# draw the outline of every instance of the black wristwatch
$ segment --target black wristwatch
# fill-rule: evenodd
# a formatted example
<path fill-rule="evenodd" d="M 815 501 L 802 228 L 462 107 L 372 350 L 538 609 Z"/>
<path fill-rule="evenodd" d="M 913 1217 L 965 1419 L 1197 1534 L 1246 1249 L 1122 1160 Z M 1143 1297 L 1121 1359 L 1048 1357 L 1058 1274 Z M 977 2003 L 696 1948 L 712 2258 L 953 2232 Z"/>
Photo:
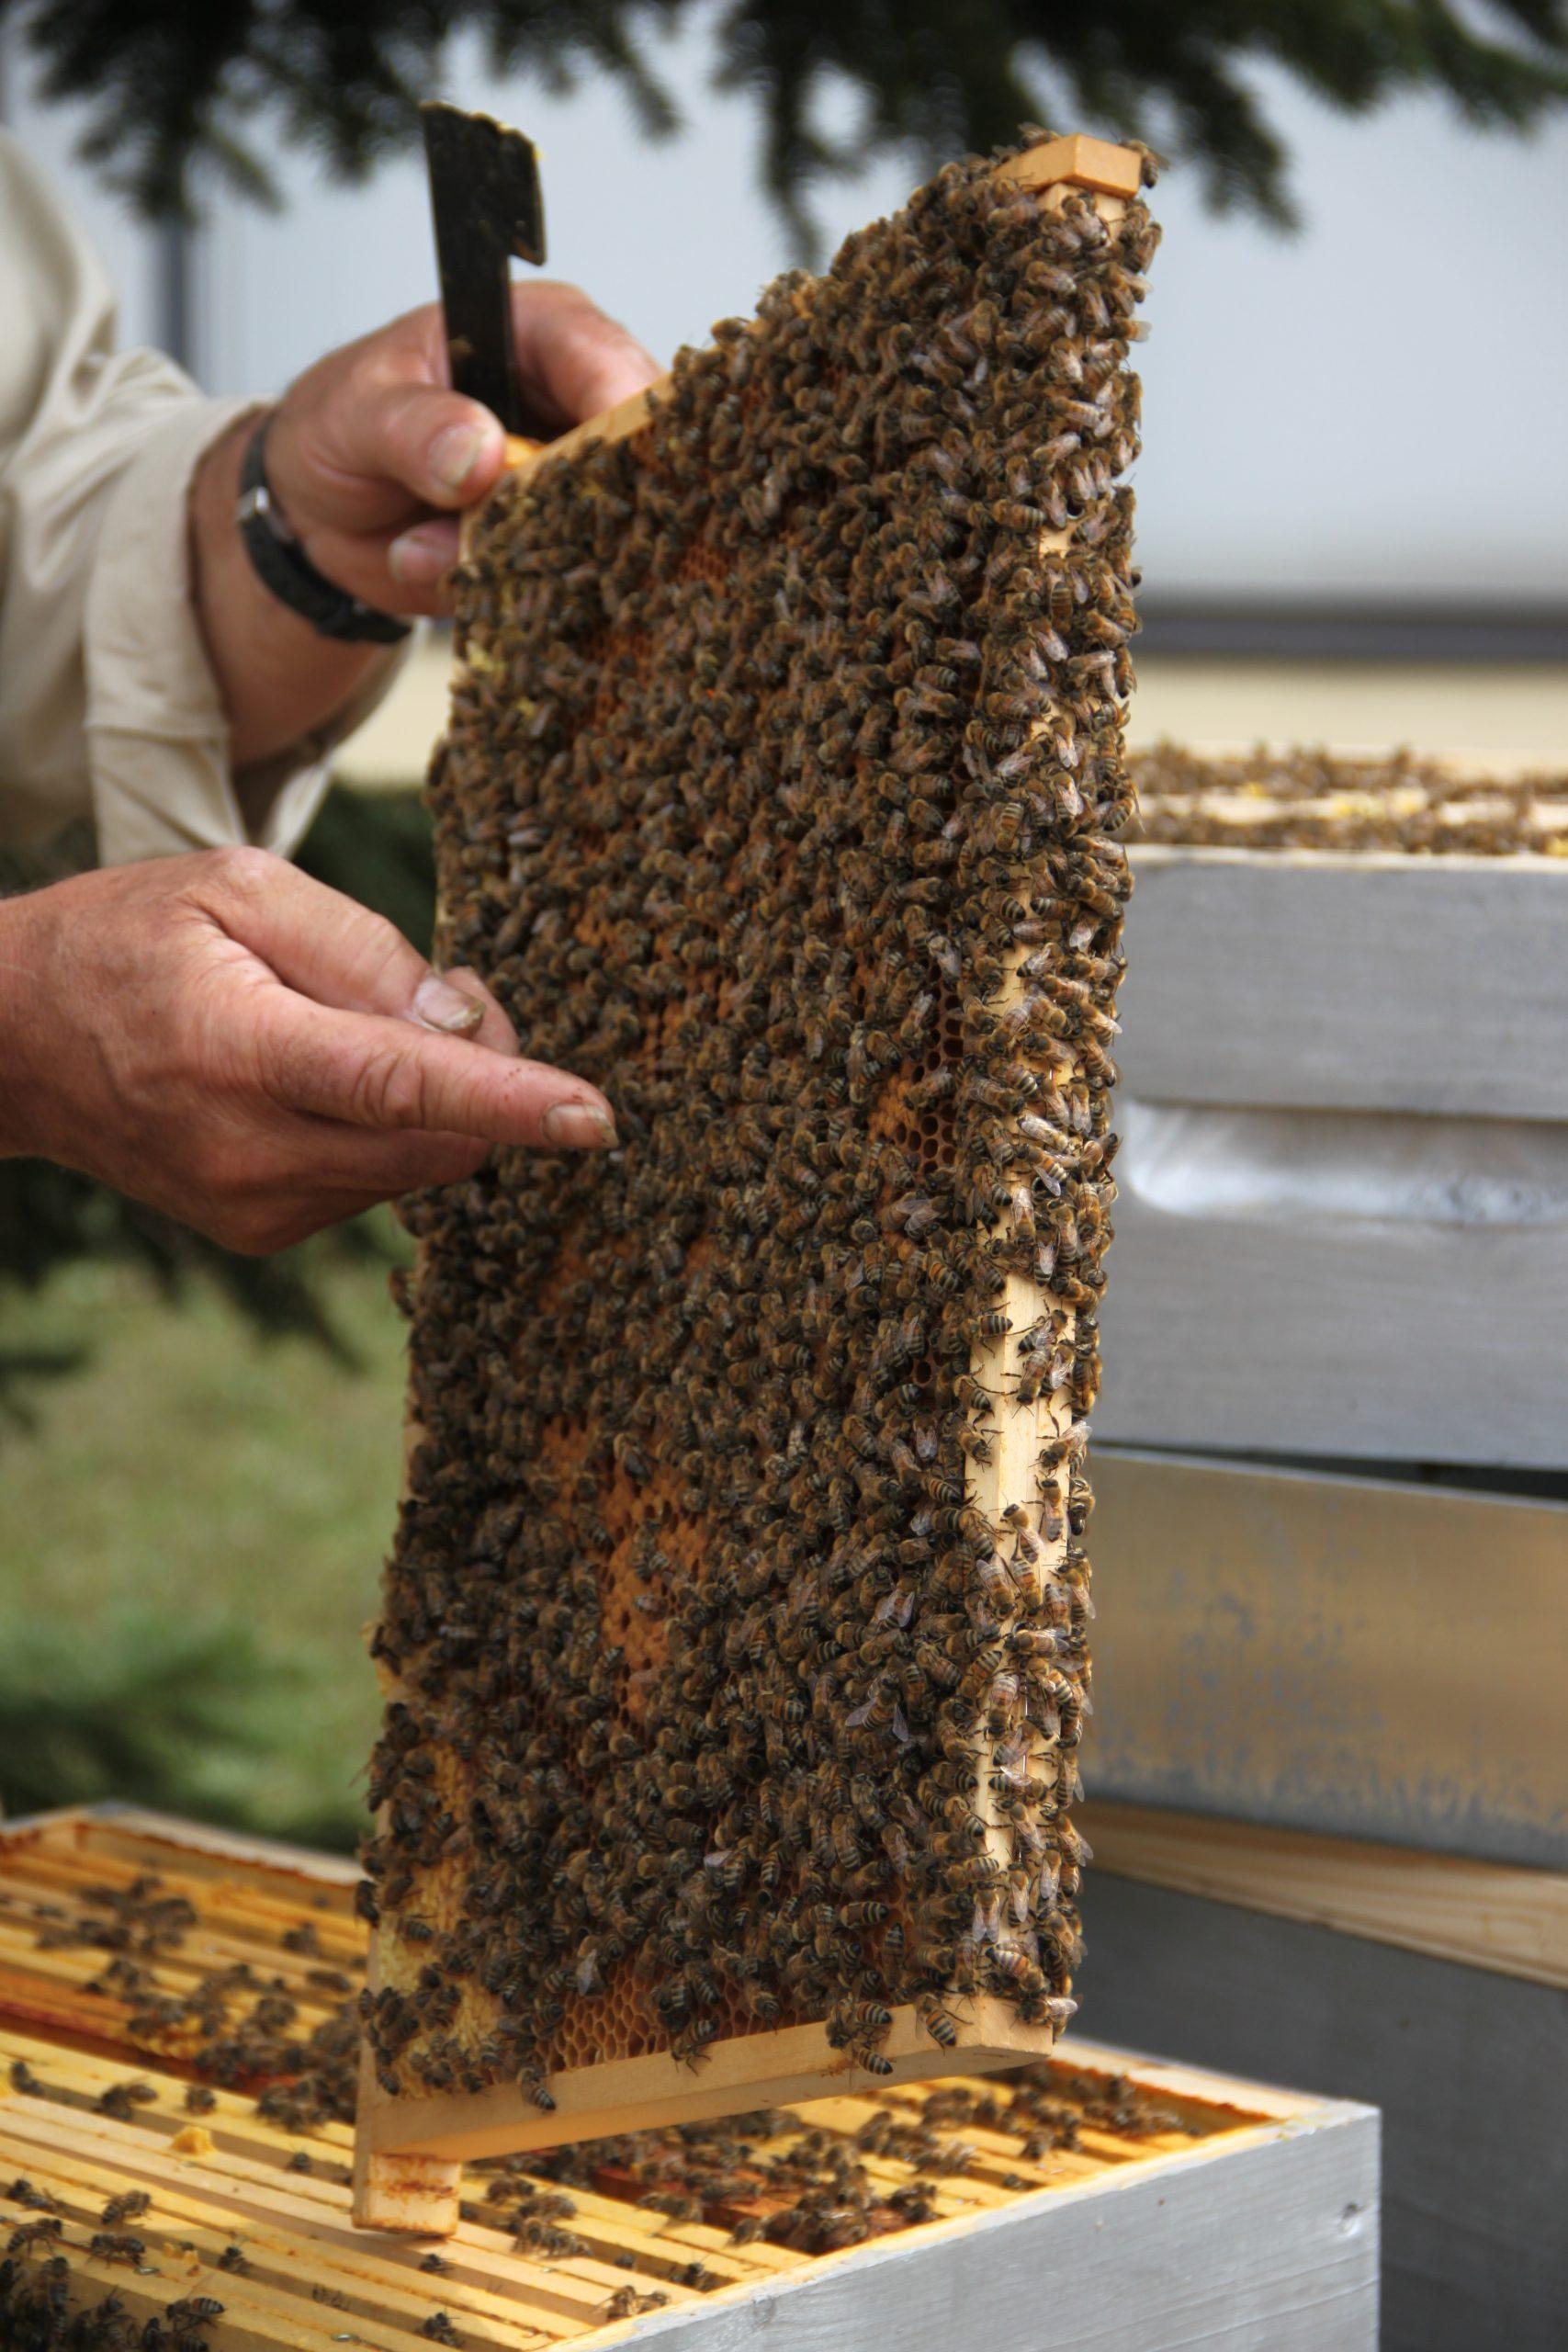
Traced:
<path fill-rule="evenodd" d="M 272 594 L 322 635 L 339 640 L 392 643 L 409 637 L 412 625 L 367 605 L 333 583 L 309 560 L 271 492 L 265 470 L 265 442 L 270 417 L 263 417 L 250 439 L 243 462 L 236 514 L 237 526 L 255 572 Z"/>

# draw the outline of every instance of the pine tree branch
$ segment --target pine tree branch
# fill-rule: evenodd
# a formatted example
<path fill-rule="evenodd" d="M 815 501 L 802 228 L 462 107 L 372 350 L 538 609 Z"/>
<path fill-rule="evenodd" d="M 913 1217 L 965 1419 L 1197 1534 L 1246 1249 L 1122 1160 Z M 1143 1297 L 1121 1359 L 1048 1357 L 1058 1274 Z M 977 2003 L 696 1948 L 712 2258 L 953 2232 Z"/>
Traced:
<path fill-rule="evenodd" d="M 716 80 L 750 95 L 758 111 L 763 182 L 784 218 L 807 237 L 811 193 L 852 158 L 816 121 L 816 103 L 829 77 L 841 78 L 862 98 L 865 124 L 852 156 L 895 150 L 922 166 L 1010 138 L 1020 119 L 1046 111 L 1155 141 L 1201 167 L 1212 200 L 1288 221 L 1287 158 L 1249 76 L 1258 65 L 1281 67 L 1325 104 L 1357 113 L 1421 91 L 1445 96 L 1463 119 L 1486 130 L 1526 130 L 1568 98 L 1568 16 L 1555 0 L 1110 0 L 1067 7 L 1059 0 L 735 0 L 716 21 Z M 83 151 L 150 215 L 187 212 L 204 171 L 264 199 L 275 186 L 265 158 L 276 137 L 317 150 L 338 174 L 354 177 L 416 135 L 418 101 L 438 88 L 452 37 L 477 34 L 495 73 L 569 89 L 581 69 L 618 82 L 649 133 L 668 134 L 680 123 L 676 102 L 647 61 L 645 37 L 688 18 L 694 0 L 0 0 L 0 24 L 17 24 L 41 66 L 46 95 L 92 107 Z"/>

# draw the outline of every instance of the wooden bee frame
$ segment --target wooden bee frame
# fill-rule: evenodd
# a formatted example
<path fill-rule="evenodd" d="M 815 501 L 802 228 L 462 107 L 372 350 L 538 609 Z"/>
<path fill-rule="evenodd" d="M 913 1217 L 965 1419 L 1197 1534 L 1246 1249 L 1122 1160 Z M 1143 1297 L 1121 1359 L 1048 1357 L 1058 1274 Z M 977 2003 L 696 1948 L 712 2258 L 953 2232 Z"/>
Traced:
<path fill-rule="evenodd" d="M 709 2045 L 696 2068 L 665 2049 L 567 2067 L 547 2075 L 548 2112 L 518 2084 L 395 2098 L 381 2086 L 368 2055 L 363 2068 L 355 2176 L 355 2219 L 370 2227 L 425 2231 L 450 2226 L 456 2213 L 458 2168 L 465 2158 L 516 2153 L 661 2122 L 715 2116 L 833 2090 L 848 2094 L 952 2071 L 984 2072 L 1043 2055 L 1055 2041 L 1055 2023 L 1023 2023 L 1006 1999 L 986 1996 L 954 2003 L 956 2031 L 951 2046 L 941 2046 L 911 2007 L 896 2010 L 881 2053 L 890 2072 L 876 2076 L 830 2041 L 825 2023 L 806 2021 L 725 2035 Z M 976 1352 L 970 1376 L 997 1396 L 990 1459 L 974 1464 L 968 1499 L 995 1526 L 1008 1511 L 1032 1512 L 1038 1528 L 1041 1449 L 1066 1438 L 1073 1412 L 1060 1395 L 1016 1396 L 1005 1335 Z M 1088 192 L 1102 220 L 1118 221 L 1141 185 L 1138 153 L 1082 138 L 1045 141 L 998 168 L 1004 181 L 1037 193 L 1043 211 L 1056 210 L 1073 191 Z M 606 440 L 633 439 L 650 416 L 649 395 L 640 395 L 547 446 L 513 444 L 513 479 Z M 372 1939 L 371 1987 L 412 1988 L 421 1956 L 383 1928 Z M 421 1916 L 439 1929 L 457 1922 L 462 1901 L 461 1866 L 440 1863 L 424 1874 Z M 1058 1474 L 1055 1533 L 1031 1539 L 1039 1577 L 1066 1556 L 1067 1467 Z M 1010 1275 L 1001 1312 L 1013 1331 L 1032 1327 L 1041 1310 L 1042 1292 L 1019 1275 Z M 991 1791 L 993 1757 L 982 1747 L 976 1808 L 992 1849 L 1002 1851 L 1003 1816 Z M 1071 545 L 1072 527 L 1040 535 L 1042 560 Z M 1015 951 L 1002 1007 L 1022 996 Z"/>

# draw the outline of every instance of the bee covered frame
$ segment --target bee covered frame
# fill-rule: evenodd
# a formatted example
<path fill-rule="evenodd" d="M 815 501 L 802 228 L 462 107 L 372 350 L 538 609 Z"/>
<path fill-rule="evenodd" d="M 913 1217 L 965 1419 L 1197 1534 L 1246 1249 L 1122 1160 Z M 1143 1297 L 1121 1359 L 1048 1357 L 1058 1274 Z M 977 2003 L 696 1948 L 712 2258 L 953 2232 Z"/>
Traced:
<path fill-rule="evenodd" d="M 829 2038 L 825 2022 L 791 2020 L 776 2027 L 726 2033 L 709 2044 L 697 2069 L 663 2048 L 553 2069 L 545 2081 L 551 2103 L 545 2110 L 524 2086 L 503 2084 L 392 2096 L 367 2067 L 360 2121 L 360 2216 L 400 2225 L 377 2188 L 398 2165 L 406 2227 L 409 2198 L 426 2221 L 455 2190 L 455 2165 L 466 2155 L 521 2151 L 681 2116 L 713 2116 L 821 2088 L 866 2088 L 879 2079 Z M 992 1524 L 1036 1501 L 1042 1447 L 1068 1445 L 1073 1408 L 1057 1393 L 1014 1394 L 1005 1332 L 975 1351 L 968 1370 L 973 1384 L 995 1393 L 994 1438 L 988 1459 L 973 1464 L 966 1499 Z M 895 2009 L 879 2054 L 896 2081 L 938 2073 L 958 2063 L 975 2072 L 1043 2054 L 1055 2038 L 1053 2021 L 1024 2022 L 1007 1999 L 980 1994 L 953 2001 L 952 2042 L 939 2043 L 912 2007 Z M 1102 223 L 1119 222 L 1141 185 L 1142 160 L 1135 152 L 1071 138 L 1042 142 L 998 167 L 998 179 L 1034 195 L 1043 212 L 1055 211 L 1074 194 L 1087 195 Z M 634 437 L 653 413 L 646 394 L 548 446 L 513 445 L 510 481 L 600 444 Z M 384 1928 L 376 1934 L 372 1980 L 377 1995 L 416 1987 L 423 1956 Z M 440 1925 L 457 1917 L 462 1900 L 462 1869 L 438 1863 L 424 1879 L 423 1917 Z M 1013 1331 L 1031 1328 L 1041 1310 L 1041 1286 L 1010 1272 L 998 1319 Z M 1043 1555 L 1043 1577 L 1068 1544 L 1067 1471 L 1064 1459 L 1055 1531 L 1042 1545 L 1038 1521 L 1029 1556 Z M 1076 526 L 1039 531 L 1034 544 L 1042 560 L 1072 546 Z M 989 1841 L 1002 1837 L 1002 1816 L 984 1789 L 976 1805 Z M 976 1752 L 988 1787 L 994 1760 L 983 1739 Z M 998 1009 L 1024 997 L 1016 971 Z M 411 1453 L 417 1453 L 421 1432 L 411 1427 Z"/>

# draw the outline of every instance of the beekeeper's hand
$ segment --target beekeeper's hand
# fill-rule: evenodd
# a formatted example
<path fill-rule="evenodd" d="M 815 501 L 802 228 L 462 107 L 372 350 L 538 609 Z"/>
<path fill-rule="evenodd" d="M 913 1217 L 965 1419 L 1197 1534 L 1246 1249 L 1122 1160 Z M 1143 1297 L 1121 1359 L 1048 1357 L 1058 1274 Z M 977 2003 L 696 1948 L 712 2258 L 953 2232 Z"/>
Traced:
<path fill-rule="evenodd" d="M 434 615 L 446 608 L 444 581 L 457 553 L 457 513 L 491 487 L 505 462 L 502 426 L 485 407 L 451 390 L 441 310 L 433 303 L 326 356 L 299 377 L 267 416 L 265 460 L 270 498 L 307 560 L 328 582 L 377 609 L 398 616 Z M 235 523 L 243 459 L 259 418 L 243 417 L 207 452 L 193 486 L 191 508 L 195 596 L 208 650 L 231 722 L 232 765 L 243 770 L 278 752 L 342 708 L 385 655 L 381 648 L 324 637 L 271 593 L 254 571 Z M 535 279 L 513 288 L 518 368 L 530 424 L 546 437 L 640 390 L 658 372 L 649 355 L 575 287 Z"/>
<path fill-rule="evenodd" d="M 391 924 L 260 849 L 202 852 L 95 872 L 0 903 L 0 979 L 8 1012 L 0 1028 L 0 1153 L 39 1155 L 87 1173 L 243 1252 L 269 1252 L 407 1189 L 457 1181 L 475 1171 L 493 1144 L 594 1149 L 615 1142 L 613 1112 L 590 1083 L 522 1057 L 507 1015 L 473 974 L 437 974 Z"/>

